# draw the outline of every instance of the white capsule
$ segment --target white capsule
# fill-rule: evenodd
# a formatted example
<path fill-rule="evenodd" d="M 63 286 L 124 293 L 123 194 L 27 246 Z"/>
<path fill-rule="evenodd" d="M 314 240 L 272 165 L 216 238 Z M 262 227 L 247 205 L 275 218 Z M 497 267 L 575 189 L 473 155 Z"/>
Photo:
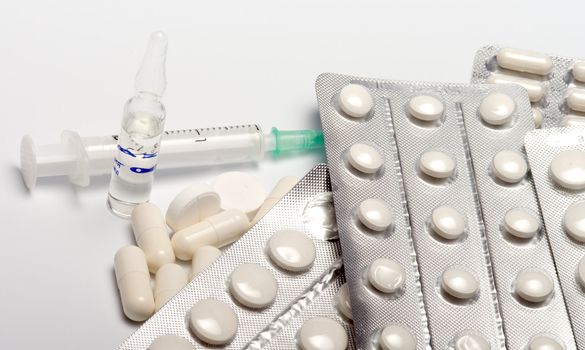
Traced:
<path fill-rule="evenodd" d="M 155 305 L 154 299 L 150 283 L 150 276 L 145 256 L 141 249 L 135 246 L 125 246 L 118 250 L 115 256 L 114 268 L 118 287 L 124 312 L 129 319 L 139 322 L 146 320 L 154 313 Z"/>
<path fill-rule="evenodd" d="M 374 103 L 373 99 L 369 91 L 361 85 L 355 84 L 350 84 L 341 89 L 339 96 L 338 102 L 342 111 L 346 113 L 349 116 L 355 118 L 362 118 L 368 115 L 373 107 Z"/>
<path fill-rule="evenodd" d="M 274 233 L 270 238 L 267 244 L 267 251 L 270 258 L 276 265 L 288 271 L 297 272 L 308 270 L 313 265 L 316 255 L 316 250 L 312 239 L 302 232 L 295 230 L 282 230 Z"/>
<path fill-rule="evenodd" d="M 585 112 L 585 90 L 583 89 L 572 89 L 567 95 L 566 101 L 569 108 L 575 111 L 581 112 Z"/>
<path fill-rule="evenodd" d="M 137 244 L 143 251 L 146 256 L 147 261 L 150 272 L 155 273 L 162 265 L 175 262 L 175 257 L 168 233 L 166 227 L 165 222 L 159 209 L 156 205 L 147 202 L 136 206 L 132 212 L 131 217 L 132 225 L 135 238 Z"/>
<path fill-rule="evenodd" d="M 414 97 L 409 101 L 407 106 L 408 112 L 411 116 L 419 120 L 428 122 L 433 121 L 437 121 L 443 116 L 445 108 L 444 104 L 439 100 L 432 96 L 424 95 L 420 95 Z"/>
<path fill-rule="evenodd" d="M 452 157 L 445 153 L 438 151 L 427 151 L 420 156 L 419 163 L 419 167 L 422 172 L 427 175 L 434 178 L 441 179 L 449 178 L 453 175 L 455 168 L 455 162 Z"/>
<path fill-rule="evenodd" d="M 298 341 L 299 345 L 302 350 L 345 350 L 348 345 L 348 338 L 345 330 L 337 321 L 324 317 L 314 317 L 305 322 L 299 331 L 298 336 Z"/>
<path fill-rule="evenodd" d="M 537 234 L 541 227 L 540 221 L 528 210 L 521 208 L 515 208 L 508 211 L 504 216 L 503 225 L 504 229 L 511 235 L 523 239 L 533 238 Z"/>
<path fill-rule="evenodd" d="M 451 267 L 444 271 L 441 278 L 441 286 L 442 290 L 453 297 L 460 299 L 469 299 L 476 295 L 479 290 L 479 283 L 472 273 L 460 267 Z"/>
<path fill-rule="evenodd" d="M 457 209 L 447 206 L 442 206 L 433 210 L 430 221 L 431 229 L 439 236 L 448 240 L 453 240 L 458 238 L 465 232 L 466 224 L 465 218 Z"/>
<path fill-rule="evenodd" d="M 184 260 L 191 260 L 197 248 L 208 245 L 211 245 L 220 248 L 235 241 L 245 233 L 249 228 L 249 224 L 248 217 L 241 210 L 231 209 L 214 215 L 199 223 L 179 231 L 174 234 L 171 241 L 177 258 Z"/>
<path fill-rule="evenodd" d="M 336 306 L 339 311 L 342 315 L 348 319 L 353 319 L 351 304 L 350 305 L 349 287 L 347 283 L 344 283 L 340 288 L 337 293 L 336 298 Z"/>
<path fill-rule="evenodd" d="M 207 268 L 221 256 L 222 252 L 217 248 L 213 246 L 201 246 L 195 250 L 192 260 L 192 267 L 190 275 L 191 280 Z"/>
<path fill-rule="evenodd" d="M 218 194 L 207 184 L 200 183 L 191 186 L 180 192 L 172 201 L 167 209 L 166 218 L 167 225 L 175 231 L 178 231 L 187 227 L 195 224 L 219 212 L 220 210 L 220 199 Z"/>
<path fill-rule="evenodd" d="M 289 176 L 287 177 L 282 177 L 279 181 L 269 194 L 258 211 L 257 212 L 252 221 L 251 224 L 254 225 L 263 217 L 298 183 L 299 179 L 297 177 Z"/>
<path fill-rule="evenodd" d="M 174 263 L 170 263 L 162 266 L 157 272 L 155 276 L 155 287 L 154 291 L 155 307 L 155 311 L 157 311 L 163 306 L 183 288 L 185 287 L 188 282 L 187 274 L 182 267 Z"/>
<path fill-rule="evenodd" d="M 167 335 L 163 335 L 158 337 L 152 342 L 148 348 L 148 350 L 195 350 L 192 344 L 184 338 L 176 335 L 169 334 Z"/>
<path fill-rule="evenodd" d="M 234 311 L 225 303 L 215 299 L 210 298 L 199 301 L 195 304 L 190 311 L 189 322 L 190 329 L 197 338 L 211 345 L 222 345 L 227 343 L 235 337 L 238 326 L 238 320 Z"/>
<path fill-rule="evenodd" d="M 577 274 L 579 282 L 584 289 L 585 287 L 585 255 L 583 258 L 582 257 L 578 266 L 577 273 Z"/>
<path fill-rule="evenodd" d="M 380 334 L 378 341 L 380 346 L 382 350 L 416 350 L 417 346 L 417 341 L 415 336 L 406 328 L 402 326 L 398 325 L 389 325 L 384 328 Z"/>
<path fill-rule="evenodd" d="M 236 300 L 245 306 L 256 309 L 265 308 L 272 304 L 276 297 L 278 286 L 275 278 L 271 272 L 262 266 L 255 264 L 242 264 L 235 268 L 231 274 L 229 284 L 231 293 Z"/>
<path fill-rule="evenodd" d="M 515 291 L 518 296 L 526 301 L 530 302 L 539 303 L 545 301 L 554 292 L 554 285 L 552 280 L 544 273 L 540 271 L 527 270 L 519 273 L 515 280 Z"/>
<path fill-rule="evenodd" d="M 537 81 L 525 78 L 508 75 L 497 73 L 493 73 L 487 78 L 486 82 L 492 84 L 516 84 L 521 86 L 527 90 L 528 95 L 531 102 L 538 102 L 543 98 L 544 94 L 544 87 Z"/>
<path fill-rule="evenodd" d="M 490 345 L 486 339 L 482 336 L 477 334 L 470 333 L 466 334 L 460 336 L 455 339 L 454 344 L 454 350 L 488 350 L 492 349 Z"/>
<path fill-rule="evenodd" d="M 369 229 L 379 232 L 387 229 L 394 223 L 394 216 L 392 211 L 388 205 L 380 199 L 370 198 L 361 202 L 358 208 L 357 215 L 360 222 Z"/>
<path fill-rule="evenodd" d="M 530 340 L 527 350 L 565 350 L 565 347 L 556 340 L 548 336 L 544 335 L 537 335 Z"/>
<path fill-rule="evenodd" d="M 542 111 L 538 108 L 532 108 L 534 122 L 535 124 L 535 128 L 537 129 L 541 128 L 544 118 Z"/>
<path fill-rule="evenodd" d="M 377 172 L 381 168 L 383 164 L 383 160 L 381 155 L 374 147 L 364 144 L 353 144 L 349 150 L 348 155 L 348 161 L 351 166 L 355 169 L 363 173 L 368 174 L 373 174 Z"/>
<path fill-rule="evenodd" d="M 581 115 L 573 114 L 567 114 L 563 120 L 563 126 L 567 127 L 576 126 L 585 126 L 585 116 Z"/>
<path fill-rule="evenodd" d="M 256 178 L 248 173 L 234 171 L 221 174 L 215 179 L 212 185 L 213 190 L 219 195 L 220 201 L 220 208 L 223 210 L 237 209 L 247 214 L 250 220 L 253 218 L 258 210 L 264 202 L 266 194 L 263 184 Z"/>
<path fill-rule="evenodd" d="M 494 126 L 498 126 L 506 124 L 510 122 L 515 111 L 516 105 L 513 99 L 508 95 L 503 93 L 496 92 L 490 94 L 484 98 L 480 105 L 479 113 L 483 121 L 487 124 Z"/>
<path fill-rule="evenodd" d="M 572 71 L 572 72 L 574 79 L 580 82 L 585 82 L 585 61 L 576 61 L 573 66 Z"/>
<path fill-rule="evenodd" d="M 526 175 L 528 170 L 528 166 L 524 157 L 519 152 L 513 151 L 505 150 L 497 153 L 492 160 L 492 169 L 495 176 L 500 180 L 506 183 L 514 184 L 520 182 Z"/>
<path fill-rule="evenodd" d="M 520 72 L 530 73 L 540 75 L 547 75 L 551 72 L 553 64 L 551 57 L 543 53 L 525 50 L 510 48 L 501 48 L 497 55 L 497 62 L 499 66 L 503 68 Z"/>
<path fill-rule="evenodd" d="M 371 263 L 368 269 L 367 275 L 369 283 L 377 290 L 383 293 L 395 293 L 403 287 L 406 279 L 406 275 L 405 271 L 400 264 L 392 260 L 384 258 L 378 258 Z"/>
<path fill-rule="evenodd" d="M 585 243 L 585 201 L 582 201 L 571 204 L 565 212 L 563 219 L 563 224 L 565 232 L 572 238 L 577 241 L 581 243 Z"/>
<path fill-rule="evenodd" d="M 585 151 L 579 150 L 568 150 L 555 155 L 550 166 L 550 174 L 554 182 L 561 187 L 572 190 L 585 190 Z"/>

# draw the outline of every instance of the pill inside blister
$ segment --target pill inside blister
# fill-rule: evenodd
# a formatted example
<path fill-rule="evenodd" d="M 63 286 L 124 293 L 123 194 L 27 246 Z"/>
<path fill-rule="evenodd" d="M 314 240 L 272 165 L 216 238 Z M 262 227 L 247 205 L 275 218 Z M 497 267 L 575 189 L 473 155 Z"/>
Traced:
<path fill-rule="evenodd" d="M 315 247 L 312 239 L 302 232 L 294 230 L 284 230 L 273 233 L 267 244 L 267 251 L 269 256 L 274 263 L 283 269 L 294 272 L 304 271 L 311 267 L 315 259 L 316 253 Z"/>
<path fill-rule="evenodd" d="M 455 168 L 455 162 L 452 157 L 447 154 L 443 152 L 437 151 L 429 151 L 422 154 L 419 160 L 419 167 L 422 172 L 427 175 L 434 178 L 439 179 L 443 179 L 451 177 L 453 175 Z"/>
<path fill-rule="evenodd" d="M 298 343 L 302 350 L 345 350 L 348 345 L 348 338 L 345 330 L 337 321 L 323 317 L 314 317 L 304 323 L 299 332 L 298 337 Z"/>
<path fill-rule="evenodd" d="M 380 346 L 382 350 L 415 350 L 417 347 L 417 341 L 415 337 L 410 330 L 402 326 L 398 325 L 389 325 L 384 328 L 380 334 L 378 341 Z"/>
<path fill-rule="evenodd" d="M 570 237 L 577 241 L 581 243 L 585 243 L 585 201 L 581 201 L 572 204 L 565 212 L 563 219 L 563 225 L 566 232 Z"/>
<path fill-rule="evenodd" d="M 585 61 L 578 61 L 574 63 L 572 70 L 572 72 L 574 79 L 580 82 L 585 82 Z"/>
<path fill-rule="evenodd" d="M 210 298 L 197 302 L 192 308 L 190 312 L 189 323 L 190 329 L 197 338 L 207 343 L 214 345 L 220 345 L 225 344 L 235 337 L 238 326 L 238 321 L 235 312 L 225 303 L 215 299 Z"/>
<path fill-rule="evenodd" d="M 585 126 L 585 116 L 578 114 L 577 114 L 570 113 L 565 115 L 565 117 L 562 122 L 562 125 L 567 127 L 574 126 Z"/>
<path fill-rule="evenodd" d="M 356 84 L 351 84 L 344 87 L 340 92 L 338 101 L 340 109 L 349 116 L 355 118 L 362 118 L 368 115 L 373 107 L 374 103 L 373 99 L 369 91 L 364 86 Z"/>
<path fill-rule="evenodd" d="M 570 150 L 568 151 L 564 151 L 556 155 L 551 162 L 550 169 L 550 175 L 557 185 L 572 190 L 581 190 L 585 189 L 585 151 L 577 150 Z"/>
<path fill-rule="evenodd" d="M 540 335 L 533 337 L 530 341 L 528 345 L 528 350 L 564 350 L 565 346 L 561 344 L 556 340 L 546 335 Z"/>
<path fill-rule="evenodd" d="M 264 267 L 254 264 L 242 264 L 235 268 L 231 274 L 229 283 L 230 291 L 236 300 L 245 306 L 256 309 L 268 307 L 275 300 L 277 292 L 277 283 L 275 278 L 271 272 Z"/>
<path fill-rule="evenodd" d="M 465 231 L 466 225 L 466 221 L 464 216 L 459 211 L 452 207 L 446 206 L 442 206 L 433 210 L 430 222 L 431 228 L 433 232 L 442 238 L 449 240 L 455 240 L 462 236 Z"/>
<path fill-rule="evenodd" d="M 503 182 L 513 184 L 520 182 L 525 177 L 528 170 L 528 166 L 524 157 L 519 153 L 515 151 L 504 150 L 495 155 L 492 161 L 492 169 L 496 177 Z"/>
<path fill-rule="evenodd" d="M 166 335 L 160 336 L 154 340 L 148 348 L 148 350 L 193 350 L 194 348 L 190 342 L 180 336 L 168 334 L 170 335 Z"/>
<path fill-rule="evenodd" d="M 520 72 L 530 73 L 540 75 L 546 75 L 550 73 L 553 65 L 551 57 L 543 53 L 513 48 L 501 48 L 497 55 L 497 62 L 499 66 L 503 68 Z"/>
<path fill-rule="evenodd" d="M 482 119 L 487 125 L 498 126 L 506 124 L 510 122 L 516 107 L 513 99 L 509 95 L 502 93 L 491 93 L 483 99 L 480 105 L 479 113 Z"/>
<path fill-rule="evenodd" d="M 460 299 L 469 299 L 476 295 L 479 289 L 479 282 L 473 274 L 465 269 L 454 266 L 456 267 L 451 267 L 444 271 L 441 278 L 441 286 L 442 290 L 451 296 Z"/>
<path fill-rule="evenodd" d="M 384 258 L 378 258 L 371 263 L 368 269 L 367 278 L 368 276 L 368 281 L 374 288 L 383 293 L 389 294 L 398 292 L 404 285 L 406 277 L 405 271 L 401 265 L 395 261 Z"/>
<path fill-rule="evenodd" d="M 504 215 L 503 226 L 507 233 L 518 238 L 525 239 L 533 238 L 537 234 L 541 227 L 540 221 L 528 210 L 521 208 L 515 208 L 510 210 Z"/>
<path fill-rule="evenodd" d="M 585 256 L 583 256 L 580 261 L 577 271 L 577 275 L 579 282 L 584 289 L 585 287 Z"/>
<path fill-rule="evenodd" d="M 535 128 L 541 128 L 543 121 L 544 117 L 542 112 L 541 110 L 537 108 L 534 108 L 532 109 L 534 122 L 535 124 Z"/>
<path fill-rule="evenodd" d="M 372 199 L 367 199 L 360 203 L 357 213 L 359 219 L 362 224 L 373 231 L 384 231 L 393 224 L 394 220 L 393 214 L 390 208 L 386 203 L 379 199 L 370 198 Z"/>
<path fill-rule="evenodd" d="M 497 73 L 492 73 L 486 80 L 487 83 L 494 84 L 516 84 L 520 85 L 526 89 L 528 93 L 529 98 L 531 102 L 538 102 L 543 98 L 544 94 L 544 87 L 538 82 L 534 80 L 508 75 Z"/>
<path fill-rule="evenodd" d="M 554 288 L 554 284 L 550 277 L 543 272 L 539 271 L 527 270 L 519 273 L 515 280 L 515 293 L 521 298 L 526 301 L 534 303 L 541 303 L 548 299 L 553 292 Z"/>
<path fill-rule="evenodd" d="M 374 147 L 364 144 L 355 144 L 349 149 L 348 156 L 348 161 L 351 166 L 357 170 L 363 173 L 368 174 L 373 174 L 379 171 L 383 164 L 383 160 L 381 155 Z"/>
<path fill-rule="evenodd" d="M 337 308 L 342 315 L 348 319 L 352 320 L 353 318 L 351 306 L 350 301 L 349 291 L 349 287 L 347 283 L 344 283 L 340 288 L 337 294 L 336 298 L 337 304 L 336 303 Z"/>
<path fill-rule="evenodd" d="M 567 95 L 566 101 L 569 108 L 575 111 L 581 112 L 585 112 L 585 90 L 583 89 L 572 89 Z"/>
<path fill-rule="evenodd" d="M 468 333 L 470 334 L 465 334 L 460 336 L 455 339 L 454 344 L 454 350 L 489 350 L 492 348 L 488 342 L 483 336 L 476 334 Z"/>
<path fill-rule="evenodd" d="M 444 112 L 445 108 L 443 103 L 438 99 L 432 96 L 426 95 L 414 96 L 409 102 L 407 106 L 408 112 L 411 116 L 421 121 L 429 122 L 439 120 L 442 116 Z"/>

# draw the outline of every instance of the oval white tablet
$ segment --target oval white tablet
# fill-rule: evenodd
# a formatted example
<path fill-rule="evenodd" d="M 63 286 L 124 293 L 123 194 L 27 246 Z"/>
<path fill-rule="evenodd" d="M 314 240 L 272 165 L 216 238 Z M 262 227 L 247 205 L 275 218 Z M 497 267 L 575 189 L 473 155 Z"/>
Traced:
<path fill-rule="evenodd" d="M 190 311 L 189 326 L 194 335 L 199 339 L 209 344 L 216 345 L 222 345 L 227 343 L 233 339 L 236 334 L 238 326 L 238 321 L 235 312 L 225 303 L 211 298 L 202 300 L 196 303 Z"/>
<path fill-rule="evenodd" d="M 577 241 L 581 243 L 585 243 L 585 201 L 582 201 L 571 204 L 565 212 L 563 219 L 563 225 L 566 233 L 572 238 Z"/>
<path fill-rule="evenodd" d="M 520 182 L 525 177 L 528 170 L 528 166 L 524 157 L 519 153 L 515 151 L 504 150 L 497 153 L 492 160 L 492 169 L 496 177 L 500 180 L 507 183 L 514 184 Z"/>
<path fill-rule="evenodd" d="M 348 345 L 348 338 L 345 329 L 337 322 L 331 319 L 323 317 L 314 317 L 305 322 L 301 328 L 298 335 L 298 340 L 300 348 L 304 350 L 345 350 Z"/>
<path fill-rule="evenodd" d="M 503 68 L 520 72 L 530 73 L 540 75 L 548 75 L 552 69 L 553 63 L 551 57 L 546 54 L 538 52 L 526 50 L 510 48 L 501 48 L 497 54 L 497 62 L 499 66 Z"/>
<path fill-rule="evenodd" d="M 306 270 L 310 268 L 314 262 L 316 255 L 315 247 L 312 239 L 302 232 L 294 230 L 282 230 L 274 233 L 270 238 L 267 244 L 268 255 L 273 262 L 280 267 L 288 271 L 297 272 Z"/>
<path fill-rule="evenodd" d="M 508 211 L 504 216 L 503 225 L 504 229 L 511 235 L 522 239 L 526 239 L 534 237 L 537 234 L 541 227 L 540 221 L 528 210 L 521 208 L 515 208 Z"/>
<path fill-rule="evenodd" d="M 369 283 L 377 290 L 383 293 L 394 293 L 400 290 L 405 283 L 406 275 L 405 271 L 400 264 L 392 260 L 384 258 L 378 258 L 371 263 L 368 269 L 367 275 Z"/>
<path fill-rule="evenodd" d="M 532 108 L 534 122 L 535 124 L 535 128 L 537 129 L 541 128 L 543 121 L 544 117 L 542 112 L 540 109 L 536 108 Z"/>
<path fill-rule="evenodd" d="M 434 232 L 434 233 L 443 238 L 449 240 L 453 240 L 459 238 L 465 232 L 466 224 L 465 218 L 459 211 L 452 207 L 446 206 L 442 206 L 433 210 L 431 217 L 430 224 L 431 228 Z"/>
<path fill-rule="evenodd" d="M 489 343 L 483 336 L 476 334 L 468 333 L 470 334 L 465 334 L 460 336 L 455 339 L 454 344 L 454 350 L 490 350 L 491 348 Z"/>
<path fill-rule="evenodd" d="M 515 84 L 520 85 L 527 90 L 528 96 L 531 102 L 536 102 L 540 101 L 543 97 L 545 91 L 543 86 L 537 81 L 520 77 L 508 75 L 497 73 L 492 73 L 486 80 L 487 83 L 494 84 Z"/>
<path fill-rule="evenodd" d="M 417 342 L 415 336 L 406 328 L 402 326 L 398 325 L 389 325 L 384 328 L 380 334 L 379 339 L 379 344 L 382 350 L 416 350 L 417 346 Z"/>
<path fill-rule="evenodd" d="M 230 291 L 236 300 L 245 306 L 256 309 L 264 308 L 272 304 L 276 297 L 277 291 L 277 281 L 271 272 L 264 267 L 254 264 L 242 264 L 235 268 L 231 274 L 229 283 Z"/>
<path fill-rule="evenodd" d="M 433 121 L 439 120 L 442 116 L 444 112 L 445 108 L 443 103 L 438 99 L 432 96 L 426 95 L 421 95 L 413 97 L 408 103 L 407 108 L 409 114 L 413 117 L 419 120 L 428 122 Z"/>
<path fill-rule="evenodd" d="M 567 150 L 569 151 L 564 151 L 556 155 L 551 162 L 550 169 L 550 174 L 554 182 L 558 185 L 567 189 L 574 190 L 585 190 L 585 151 L 579 150 Z"/>
<path fill-rule="evenodd" d="M 180 192 L 171 202 L 167 210 L 166 217 L 166 222 L 175 232 L 195 224 L 217 213 L 220 211 L 220 196 L 207 184 L 200 183 L 191 186 Z"/>
<path fill-rule="evenodd" d="M 419 163 L 419 167 L 422 172 L 427 175 L 434 178 L 441 179 L 449 178 L 453 175 L 455 168 L 455 161 L 450 156 L 443 152 L 437 151 L 427 151 L 420 156 Z"/>
<path fill-rule="evenodd" d="M 569 108 L 575 111 L 581 112 L 585 112 L 585 90 L 581 89 L 572 89 L 568 94 L 566 100 L 567 104 Z"/>
<path fill-rule="evenodd" d="M 460 267 L 451 267 L 444 271 L 441 278 L 441 287 L 443 291 L 452 296 L 459 299 L 469 299 L 476 295 L 479 289 L 479 283 L 472 273 Z"/>
<path fill-rule="evenodd" d="M 349 287 L 347 283 L 344 283 L 340 288 L 337 293 L 336 300 L 336 304 L 337 308 L 342 315 L 348 319 L 353 319 L 349 293 Z"/>
<path fill-rule="evenodd" d="M 363 173 L 368 174 L 373 174 L 377 172 L 381 168 L 383 164 L 383 160 L 381 155 L 374 147 L 364 144 L 353 144 L 349 150 L 348 155 L 348 161 L 351 166 L 357 170 Z"/>
<path fill-rule="evenodd" d="M 360 203 L 357 213 L 358 218 L 363 225 L 372 230 L 378 232 L 386 230 L 393 224 L 394 220 L 393 213 L 388 205 L 380 199 L 370 198 L 372 199 L 367 199 Z"/>
<path fill-rule="evenodd" d="M 356 84 L 349 84 L 340 91 L 338 102 L 341 110 L 351 117 L 356 118 L 362 118 L 368 115 L 373 108 L 374 102 L 370 93 L 364 86 Z"/>
<path fill-rule="evenodd" d="M 507 94 L 497 92 L 490 94 L 484 98 L 480 105 L 479 112 L 482 119 L 485 123 L 494 126 L 499 126 L 510 122 L 515 111 L 516 107 L 514 100 Z"/>
<path fill-rule="evenodd" d="M 583 256 L 580 261 L 577 271 L 577 275 L 579 282 L 584 289 L 585 287 L 585 256 Z"/>
<path fill-rule="evenodd" d="M 545 335 L 537 335 L 530 340 L 527 350 L 565 350 L 565 347 L 556 340 L 549 336 Z"/>
<path fill-rule="evenodd" d="M 158 337 L 152 342 L 148 348 L 148 350 L 193 350 L 194 348 L 192 344 L 184 338 L 176 335 L 168 334 L 170 335 L 163 335 Z"/>
<path fill-rule="evenodd" d="M 213 190 L 219 195 L 220 201 L 220 207 L 222 210 L 237 209 L 247 214 L 251 220 L 266 198 L 266 193 L 263 185 L 253 176 L 243 172 L 234 171 L 224 173 L 218 176 L 215 180 L 212 185 Z"/>
<path fill-rule="evenodd" d="M 545 301 L 554 291 L 554 283 L 546 274 L 540 271 L 527 270 L 519 273 L 515 280 L 515 291 L 518 296 L 526 301 L 537 303 Z"/>
<path fill-rule="evenodd" d="M 575 80 L 576 80 L 580 82 L 585 82 L 585 61 L 576 61 L 573 66 L 572 70 L 572 74 Z"/>

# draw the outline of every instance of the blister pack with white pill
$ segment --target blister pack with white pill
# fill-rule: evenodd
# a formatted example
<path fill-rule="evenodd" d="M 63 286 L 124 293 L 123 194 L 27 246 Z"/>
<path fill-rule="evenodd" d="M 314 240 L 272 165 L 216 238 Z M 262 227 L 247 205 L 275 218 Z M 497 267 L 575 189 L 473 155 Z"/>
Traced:
<path fill-rule="evenodd" d="M 585 185 L 585 127 L 574 126 L 565 128 L 553 128 L 533 131 L 525 136 L 525 144 L 530 166 L 555 262 L 572 325 L 578 349 L 585 349 Z"/>
<path fill-rule="evenodd" d="M 482 99 L 489 93 L 511 91 L 520 103 L 527 103 L 525 94 L 520 87 L 459 84 L 440 84 L 395 82 L 323 73 L 317 80 L 316 87 L 325 139 L 347 280 L 349 284 L 358 348 L 372 348 L 386 325 L 399 326 L 409 331 L 397 337 L 412 340 L 412 349 L 465 349 L 471 343 L 478 349 L 499 349 L 505 347 L 504 337 L 489 255 L 462 122 L 463 111 L 477 111 Z"/>
<path fill-rule="evenodd" d="M 474 61 L 472 83 L 514 83 L 523 86 L 527 91 L 533 107 L 533 115 L 537 128 L 542 128 L 576 125 L 585 125 L 585 60 L 549 55 L 545 53 L 513 48 L 507 48 L 491 45 L 481 48 L 477 53 Z"/>
<path fill-rule="evenodd" d="M 200 273 L 181 291 L 165 305 L 118 348 L 120 350 L 155 349 L 159 342 L 174 341 L 191 345 L 190 349 L 218 348 L 239 349 L 249 347 L 257 350 L 270 346 L 271 340 L 277 340 L 288 348 L 300 347 L 305 350 L 319 349 L 318 339 L 336 339 L 337 349 L 352 348 L 352 325 L 341 317 L 328 317 L 327 324 L 331 327 L 322 327 L 323 334 L 309 326 L 302 333 L 302 327 L 287 338 L 284 333 L 290 323 L 310 320 L 303 316 L 305 310 L 312 310 L 312 305 L 323 296 L 326 300 L 344 280 L 340 272 L 340 251 L 327 167 L 320 164 L 308 174 L 289 192 L 248 232 L 223 253 L 218 259 Z M 331 310 L 335 310 L 334 302 L 322 302 Z M 342 332 L 345 336 L 343 345 L 338 337 Z"/>

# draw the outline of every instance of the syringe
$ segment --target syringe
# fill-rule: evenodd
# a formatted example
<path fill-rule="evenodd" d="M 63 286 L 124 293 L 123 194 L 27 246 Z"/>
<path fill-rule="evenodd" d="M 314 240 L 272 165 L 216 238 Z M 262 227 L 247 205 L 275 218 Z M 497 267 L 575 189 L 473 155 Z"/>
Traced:
<path fill-rule="evenodd" d="M 165 131 L 162 138 L 157 169 L 260 161 L 268 151 L 276 158 L 282 153 L 323 148 L 323 132 L 315 130 L 279 130 L 273 127 L 270 133 L 264 133 L 257 124 L 197 129 L 189 129 Z M 109 174 L 112 170 L 118 135 L 108 136 L 82 137 L 76 132 L 67 130 L 62 132 L 60 144 L 42 145 L 35 145 L 31 136 L 27 135 L 21 139 L 21 171 L 25 185 L 32 191 L 38 177 L 68 176 L 72 183 L 79 186 L 89 186 L 91 176 Z"/>

